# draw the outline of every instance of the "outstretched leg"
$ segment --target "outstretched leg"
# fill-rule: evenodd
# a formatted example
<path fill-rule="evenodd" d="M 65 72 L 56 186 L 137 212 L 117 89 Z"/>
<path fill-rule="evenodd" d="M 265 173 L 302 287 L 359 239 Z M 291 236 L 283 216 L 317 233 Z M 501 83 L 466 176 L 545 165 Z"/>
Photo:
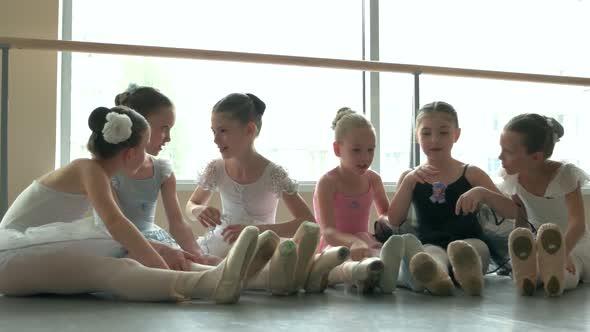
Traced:
<path fill-rule="evenodd" d="M 7 295 L 22 296 L 44 293 L 63 294 L 75 294 L 95 292 L 108 292 L 125 299 L 136 301 L 177 301 L 189 298 L 211 298 L 220 303 L 230 303 L 238 300 L 241 281 L 256 246 L 257 231 L 254 227 L 241 233 L 235 245 L 236 250 L 230 253 L 224 262 L 214 269 L 202 272 L 185 272 L 148 268 L 131 259 L 97 256 L 77 251 L 74 247 L 66 248 L 46 253 L 21 248 L 16 255 L 5 262 L 0 270 L 0 292 Z"/>

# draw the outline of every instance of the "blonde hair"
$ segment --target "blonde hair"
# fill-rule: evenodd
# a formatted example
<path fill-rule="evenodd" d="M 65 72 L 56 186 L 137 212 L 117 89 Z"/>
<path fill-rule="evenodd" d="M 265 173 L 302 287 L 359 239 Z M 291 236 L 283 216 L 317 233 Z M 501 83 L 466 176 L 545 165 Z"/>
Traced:
<path fill-rule="evenodd" d="M 344 108 L 339 109 L 332 123 L 332 128 L 335 133 L 335 139 L 337 142 L 341 141 L 344 136 L 350 129 L 363 128 L 369 128 L 374 130 L 373 125 L 369 122 L 364 115 L 358 113 L 347 107 L 342 107 Z"/>

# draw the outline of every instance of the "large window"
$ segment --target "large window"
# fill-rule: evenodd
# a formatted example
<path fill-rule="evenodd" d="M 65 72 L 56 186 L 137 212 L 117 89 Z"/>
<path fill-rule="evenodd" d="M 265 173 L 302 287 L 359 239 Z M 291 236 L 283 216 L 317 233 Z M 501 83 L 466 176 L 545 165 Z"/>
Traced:
<path fill-rule="evenodd" d="M 71 112 L 70 159 L 88 155 L 85 146 L 88 135 L 86 123 L 89 112 L 97 106 L 112 106 L 115 95 L 125 90 L 129 83 L 154 86 L 170 97 L 177 107 L 177 123 L 172 133 L 172 141 L 162 154 L 173 159 L 177 176 L 180 180 L 194 180 L 199 169 L 208 161 L 218 156 L 210 129 L 210 111 L 216 101 L 231 92 L 250 92 L 259 96 L 267 105 L 261 133 L 255 146 L 264 155 L 288 169 L 293 177 L 301 181 L 314 181 L 336 163 L 332 153 L 331 121 L 337 110 L 344 105 L 363 112 L 363 74 L 356 71 L 335 70 L 280 66 L 117 56 L 77 53 L 71 57 Z M 362 2 L 358 1 L 242 1 L 120 1 L 108 0 L 99 2 L 74 1 L 72 9 L 72 39 L 76 40 L 238 51 L 337 58 L 360 59 L 362 55 Z"/>
<path fill-rule="evenodd" d="M 590 171 L 590 159 L 578 150 L 579 142 L 588 141 L 590 134 L 582 128 L 590 116 L 590 90 L 582 87 L 420 75 L 418 87 L 410 74 L 380 73 L 378 85 L 369 84 L 366 73 L 355 71 L 173 59 L 164 59 L 77 53 L 72 55 L 70 69 L 71 107 L 63 112 L 69 117 L 70 131 L 68 149 L 70 159 L 88 155 L 85 146 L 88 133 L 86 122 L 89 111 L 98 106 L 112 106 L 114 97 L 131 83 L 154 86 L 170 97 L 177 106 L 177 120 L 172 141 L 162 154 L 172 159 L 179 180 L 194 180 L 199 168 L 218 155 L 210 130 L 210 110 L 217 100 L 230 92 L 252 92 L 267 103 L 261 134 L 256 143 L 258 151 L 287 168 L 298 181 L 313 181 L 338 163 L 332 152 L 331 121 L 338 108 L 348 106 L 373 117 L 380 138 L 379 155 L 374 165 L 386 182 L 395 182 L 402 171 L 410 166 L 416 87 L 421 105 L 436 100 L 444 100 L 456 106 L 463 135 L 453 151 L 456 158 L 480 167 L 493 176 L 498 172 L 499 133 L 510 117 L 523 112 L 535 112 L 555 117 L 565 127 L 565 135 L 556 147 L 554 158 L 571 161 Z M 371 50 L 380 50 L 372 56 L 386 62 L 590 77 L 590 43 L 585 42 L 590 28 L 590 0 L 529 0 L 515 1 L 503 0 L 482 2 L 421 0 L 409 1 L 379 1 L 378 11 L 365 0 L 278 1 L 270 0 L 167 1 L 109 0 L 94 2 L 64 0 L 72 3 L 71 30 L 73 40 L 137 44 L 361 60 Z M 379 107 L 379 117 L 372 115 L 375 99 Z M 378 38 L 369 32 L 379 30 Z"/>
<path fill-rule="evenodd" d="M 500 150 L 499 142 L 500 134 L 505 124 L 514 116 L 521 113 L 532 112 L 552 117 L 561 123 L 566 133 L 556 145 L 552 158 L 575 163 L 585 169 L 590 171 L 590 156 L 580 151 L 580 143 L 590 141 L 590 133 L 585 128 L 590 119 L 590 93 L 581 87 L 472 79 L 453 78 L 424 75 L 421 79 L 421 99 L 426 100 L 447 100 L 453 103 L 459 115 L 459 123 L 462 128 L 461 137 L 453 149 L 454 156 L 462 161 L 477 165 L 492 176 L 497 176 L 501 167 L 498 157 Z"/>
<path fill-rule="evenodd" d="M 590 43 L 586 42 L 590 28 L 590 0 L 541 1 L 537 0 L 457 1 L 415 0 L 411 1 L 380 1 L 380 61 L 390 62 L 542 74 L 590 77 Z M 583 129 L 590 116 L 590 89 L 582 87 L 420 75 L 420 105 L 437 100 L 444 100 L 454 105 L 458 112 L 462 135 L 452 154 L 461 161 L 473 164 L 487 171 L 492 177 L 497 175 L 500 165 L 498 158 L 500 132 L 509 119 L 520 113 L 533 112 L 556 118 L 565 127 L 565 135 L 555 147 L 554 159 L 573 162 L 590 171 L 590 158 L 580 151 L 580 142 L 588 141 L 590 133 Z M 404 115 L 411 111 L 405 85 L 394 85 L 392 75 L 382 73 L 381 105 L 382 119 L 392 115 L 407 127 L 399 128 L 389 122 L 382 122 L 381 127 L 384 131 L 408 130 L 408 120 L 397 115 L 399 109 Z M 382 146 L 384 154 L 395 153 L 389 145 L 399 148 L 399 143 L 391 139 Z M 391 174 L 382 166 L 381 170 L 387 181 L 396 181 L 399 174 L 397 170 Z M 409 157 L 409 145 L 404 139 L 401 144 Z M 390 94 L 401 95 L 405 99 L 395 100 Z"/>

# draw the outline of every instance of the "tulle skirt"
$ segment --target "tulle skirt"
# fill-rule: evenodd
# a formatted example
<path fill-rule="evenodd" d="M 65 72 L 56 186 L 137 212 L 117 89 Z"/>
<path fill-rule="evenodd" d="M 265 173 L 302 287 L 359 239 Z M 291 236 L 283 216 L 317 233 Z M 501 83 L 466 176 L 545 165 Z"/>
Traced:
<path fill-rule="evenodd" d="M 36 227 L 29 228 L 23 232 L 11 229 L 3 228 L 0 229 L 0 267 L 11 259 L 17 256 L 28 255 L 41 255 L 64 251 L 79 254 L 96 255 L 110 257 L 124 257 L 127 253 L 125 249 L 117 242 L 113 240 L 111 236 L 105 228 L 95 225 L 93 216 L 70 222 L 58 222 Z"/>

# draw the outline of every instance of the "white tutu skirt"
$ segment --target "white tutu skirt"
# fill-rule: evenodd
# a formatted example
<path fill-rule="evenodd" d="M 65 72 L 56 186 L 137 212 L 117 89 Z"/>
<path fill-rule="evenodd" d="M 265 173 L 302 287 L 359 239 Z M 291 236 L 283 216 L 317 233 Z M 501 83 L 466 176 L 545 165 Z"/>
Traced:
<path fill-rule="evenodd" d="M 197 243 L 201 249 L 205 254 L 213 255 L 219 257 L 226 257 L 230 250 L 232 245 L 225 241 L 224 240 L 221 234 L 224 228 L 223 226 L 218 226 L 203 236 L 201 236 L 197 239 Z"/>
<path fill-rule="evenodd" d="M 264 224 L 264 222 L 257 220 L 245 220 L 234 217 L 224 213 L 221 217 L 221 224 L 210 230 L 204 235 L 197 238 L 197 243 L 205 254 L 213 255 L 222 258 L 226 257 L 233 244 L 231 244 L 225 241 L 222 235 L 223 230 L 228 226 L 233 224 L 252 225 L 257 225 Z"/>
<path fill-rule="evenodd" d="M 95 225 L 93 217 L 90 217 L 67 223 L 61 222 L 53 223 L 37 227 L 28 228 L 25 232 L 4 228 L 0 228 L 0 266 L 16 256 L 29 255 L 40 255 L 52 253 L 65 250 L 78 254 L 96 255 L 110 257 L 124 257 L 127 252 L 119 243 L 113 240 L 111 236 L 105 228 Z"/>

